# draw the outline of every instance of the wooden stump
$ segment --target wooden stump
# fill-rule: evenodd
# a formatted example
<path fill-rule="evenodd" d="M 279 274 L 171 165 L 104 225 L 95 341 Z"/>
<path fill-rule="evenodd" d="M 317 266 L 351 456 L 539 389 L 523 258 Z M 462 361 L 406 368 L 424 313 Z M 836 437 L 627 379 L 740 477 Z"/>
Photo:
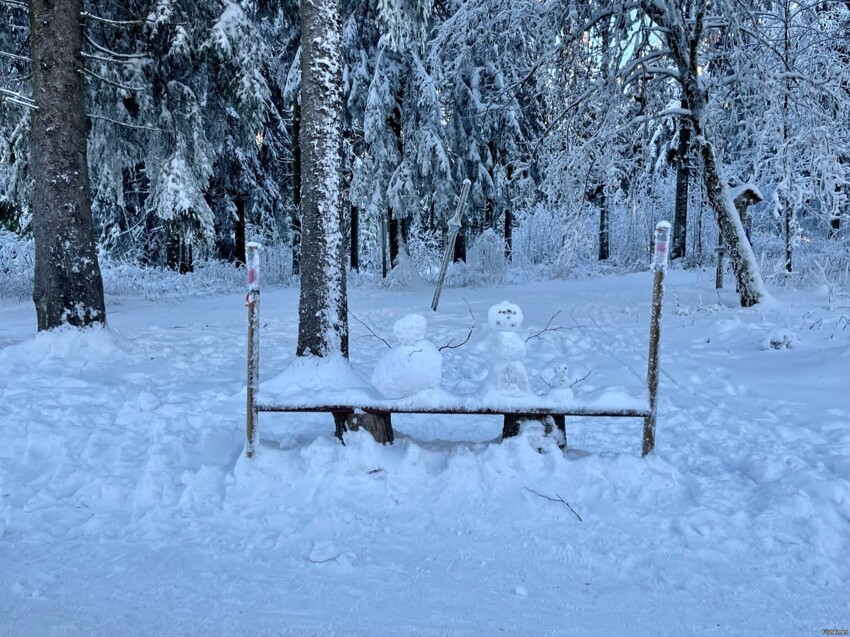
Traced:
<path fill-rule="evenodd" d="M 356 431 L 362 428 L 369 432 L 377 442 L 384 444 L 392 444 L 394 437 L 391 421 L 391 412 L 357 413 L 335 412 L 334 417 L 337 438 L 344 443 L 343 435 L 345 431 Z"/>
<path fill-rule="evenodd" d="M 560 415 L 540 416 L 525 414 L 507 414 L 504 416 L 503 433 L 502 439 L 504 439 L 518 435 L 521 429 L 522 423 L 530 421 L 538 422 L 542 424 L 546 435 L 551 435 L 556 427 L 559 433 L 558 438 L 558 446 L 563 450 L 566 446 L 565 415 Z"/>

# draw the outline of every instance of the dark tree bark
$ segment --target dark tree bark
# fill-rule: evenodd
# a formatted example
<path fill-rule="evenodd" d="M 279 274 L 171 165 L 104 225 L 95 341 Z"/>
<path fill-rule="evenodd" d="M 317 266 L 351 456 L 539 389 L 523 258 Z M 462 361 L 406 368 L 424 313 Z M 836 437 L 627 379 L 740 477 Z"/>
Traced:
<path fill-rule="evenodd" d="M 350 268 L 355 271 L 359 271 L 359 211 L 357 207 L 352 204 L 350 207 Z"/>
<path fill-rule="evenodd" d="M 30 5 L 30 24 L 33 98 L 38 108 L 32 112 L 30 152 L 31 169 L 34 182 L 31 203 L 36 254 L 33 298 L 36 307 L 38 330 L 47 330 L 67 324 L 80 327 L 104 323 L 106 318 L 102 279 L 95 246 L 87 163 L 87 124 L 85 112 L 81 22 L 82 0 L 31 0 Z"/>
<path fill-rule="evenodd" d="M 586 199 L 593 205 L 599 208 L 598 258 L 599 261 L 603 261 L 608 260 L 610 253 L 610 228 L 609 213 L 604 184 L 599 184 L 594 188 L 586 192 Z"/>
<path fill-rule="evenodd" d="M 390 206 L 387 213 L 388 217 L 389 269 L 396 267 L 398 255 L 402 245 L 407 239 L 407 226 L 403 210 L 399 216 Z M 404 96 L 404 84 L 400 84 L 396 91 L 393 108 L 387 120 L 387 125 L 396 138 L 396 148 L 400 158 L 404 156 L 404 141 L 402 133 L 402 107 Z"/>
<path fill-rule="evenodd" d="M 301 212 L 302 226 L 301 249 L 301 281 L 297 356 L 348 356 L 348 335 L 345 254 L 341 197 L 342 81 L 341 34 L 338 0 L 301 0 L 302 57 L 301 116 Z"/>
<path fill-rule="evenodd" d="M 505 258 L 509 263 L 512 259 L 512 233 L 513 217 L 511 209 L 509 207 L 504 210 L 504 230 L 505 252 Z M 513 173 L 513 165 L 509 164 L 506 170 L 508 183 L 512 183 Z"/>
<path fill-rule="evenodd" d="M 235 262 L 237 267 L 244 266 L 246 262 L 246 227 L 245 198 L 240 194 L 235 197 L 234 202 L 236 209 L 236 217 L 234 229 L 234 238 L 235 242 L 234 251 Z"/>
<path fill-rule="evenodd" d="M 192 248 L 191 244 L 184 241 L 181 236 L 179 231 L 175 229 L 169 236 L 166 248 L 166 264 L 169 269 L 179 272 L 181 274 L 186 274 L 194 271 Z"/>
<path fill-rule="evenodd" d="M 409 225 L 406 219 L 398 219 L 390 217 L 389 226 L 389 235 L 390 263 L 392 267 L 395 267 L 401 248 L 407 244 L 409 236 Z"/>
<path fill-rule="evenodd" d="M 679 121 L 679 138 L 678 142 L 674 221 L 671 251 L 670 255 L 671 259 L 683 258 L 686 254 L 686 246 L 690 169 L 690 126 L 687 118 L 681 117 Z M 687 101 L 682 99 L 682 108 L 688 108 Z"/>
<path fill-rule="evenodd" d="M 301 115 L 300 92 L 296 92 L 293 97 L 291 134 L 293 158 L 292 171 L 292 185 L 293 209 L 291 221 L 292 271 L 295 276 L 300 274 L 301 236 L 301 148 L 300 140 L 301 132 Z"/>
<path fill-rule="evenodd" d="M 512 259 L 512 226 L 513 224 L 512 213 L 510 209 L 506 209 L 504 213 L 504 229 L 505 251 L 505 258 L 510 262 Z"/>

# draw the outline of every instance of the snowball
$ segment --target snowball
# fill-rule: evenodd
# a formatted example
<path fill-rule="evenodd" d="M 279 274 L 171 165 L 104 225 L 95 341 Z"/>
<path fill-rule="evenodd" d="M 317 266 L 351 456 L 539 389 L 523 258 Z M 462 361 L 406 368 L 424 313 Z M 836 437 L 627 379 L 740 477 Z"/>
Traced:
<path fill-rule="evenodd" d="M 432 342 L 425 340 L 421 340 L 412 344 L 394 347 L 380 358 L 371 377 L 372 384 L 387 398 L 396 399 L 407 397 L 423 390 L 439 386 L 441 380 L 442 356 Z"/>
<path fill-rule="evenodd" d="M 517 361 L 497 361 L 491 368 L 479 391 L 480 396 L 490 397 L 494 396 L 505 397 L 520 397 L 529 394 L 529 385 L 528 376 L 524 365 Z"/>
<path fill-rule="evenodd" d="M 527 353 L 527 347 L 525 342 L 519 335 L 514 332 L 497 332 L 494 336 L 492 347 L 494 356 L 497 360 L 518 361 L 524 359 Z"/>
<path fill-rule="evenodd" d="M 395 322 L 393 326 L 393 334 L 397 342 L 401 345 L 412 345 L 424 339 L 427 327 L 427 320 L 421 314 L 408 314 Z"/>
<path fill-rule="evenodd" d="M 488 323 L 492 329 L 501 331 L 518 329 L 521 325 L 523 320 L 523 315 L 521 309 L 515 304 L 506 301 L 501 303 L 494 305 L 488 310 Z"/>
<path fill-rule="evenodd" d="M 760 346 L 762 350 L 767 350 L 774 349 L 779 350 L 789 348 L 793 348 L 801 339 L 797 334 L 785 329 L 775 329 L 766 336 L 762 341 Z"/>
<path fill-rule="evenodd" d="M 546 397 L 552 400 L 560 403 L 572 401 L 574 398 L 574 393 L 572 389 L 568 387 L 553 387 L 547 392 Z"/>

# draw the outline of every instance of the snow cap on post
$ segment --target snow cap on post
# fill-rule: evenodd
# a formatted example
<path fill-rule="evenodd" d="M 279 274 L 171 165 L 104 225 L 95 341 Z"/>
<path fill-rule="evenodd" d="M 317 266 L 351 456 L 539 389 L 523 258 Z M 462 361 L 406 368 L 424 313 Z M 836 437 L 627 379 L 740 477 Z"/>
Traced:
<path fill-rule="evenodd" d="M 246 256 L 248 271 L 248 289 L 249 293 L 259 291 L 260 260 L 259 256 L 259 252 L 262 248 L 261 244 L 254 242 L 248 242 L 246 245 Z"/>
<path fill-rule="evenodd" d="M 669 239 L 671 228 L 671 224 L 666 221 L 660 221 L 657 225 L 655 231 L 655 242 L 654 257 L 652 267 L 652 271 L 665 271 L 667 266 L 668 250 Z"/>

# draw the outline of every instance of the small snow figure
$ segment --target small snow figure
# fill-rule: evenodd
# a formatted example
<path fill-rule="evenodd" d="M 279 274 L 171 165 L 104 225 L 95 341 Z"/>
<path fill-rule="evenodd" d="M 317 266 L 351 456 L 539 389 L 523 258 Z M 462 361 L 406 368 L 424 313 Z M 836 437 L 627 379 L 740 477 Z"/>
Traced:
<path fill-rule="evenodd" d="M 482 394 L 494 393 L 504 396 L 522 396 L 528 394 L 529 390 L 528 376 L 523 361 L 527 352 L 526 344 L 516 331 L 522 325 L 523 315 L 521 309 L 515 304 L 504 302 L 491 307 L 488 312 L 488 320 L 490 327 L 496 331 L 493 338 L 493 349 L 494 361 L 481 389 Z"/>
<path fill-rule="evenodd" d="M 547 393 L 547 397 L 551 398 L 558 401 L 570 401 L 574 398 L 574 394 L 571 388 L 572 383 L 572 379 L 569 374 L 569 369 L 567 365 L 562 363 L 554 367 L 554 375 L 551 387 Z"/>
<path fill-rule="evenodd" d="M 426 389 L 438 387 L 441 380 L 442 356 L 432 342 L 424 339 L 428 321 L 423 316 L 416 314 L 409 314 L 396 321 L 393 327 L 393 334 L 398 344 L 380 358 L 371 377 L 372 384 L 386 397 L 392 399 L 404 398 Z"/>

